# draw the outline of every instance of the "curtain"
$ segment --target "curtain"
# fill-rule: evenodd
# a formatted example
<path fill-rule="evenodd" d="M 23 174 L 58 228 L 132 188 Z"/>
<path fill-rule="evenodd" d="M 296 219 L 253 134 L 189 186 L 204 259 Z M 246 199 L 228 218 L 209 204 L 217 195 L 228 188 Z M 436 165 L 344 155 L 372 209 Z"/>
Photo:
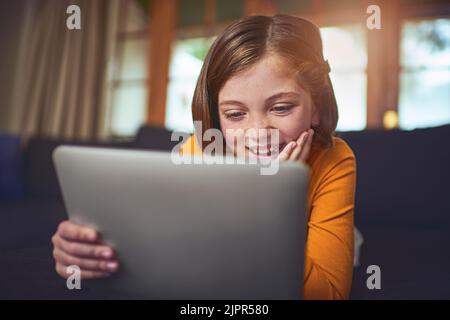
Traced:
<path fill-rule="evenodd" d="M 29 0 L 26 6 L 14 76 L 13 93 L 9 121 L 11 131 L 27 136 L 41 136 L 71 139 L 101 139 L 107 136 L 106 123 L 109 90 L 108 86 L 115 41 L 116 41 L 119 0 Z M 66 12 L 67 6 L 77 4 L 81 11 L 81 30 L 69 30 L 66 25 L 66 19 L 71 15 Z"/>

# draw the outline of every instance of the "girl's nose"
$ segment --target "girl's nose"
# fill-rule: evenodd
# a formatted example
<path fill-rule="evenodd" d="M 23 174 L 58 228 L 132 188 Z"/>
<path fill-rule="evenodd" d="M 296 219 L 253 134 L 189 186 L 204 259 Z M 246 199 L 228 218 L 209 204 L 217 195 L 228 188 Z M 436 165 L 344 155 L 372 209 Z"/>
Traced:
<path fill-rule="evenodd" d="M 268 129 L 273 128 L 269 120 L 265 118 L 257 118 L 253 120 L 252 127 L 258 131 L 260 131 L 260 129 Z"/>
<path fill-rule="evenodd" d="M 254 144 L 259 144 L 264 143 L 266 144 L 270 139 L 273 130 L 275 129 L 269 121 L 265 119 L 257 119 L 252 123 L 252 127 L 247 130 L 247 134 L 246 134 L 250 142 Z"/>

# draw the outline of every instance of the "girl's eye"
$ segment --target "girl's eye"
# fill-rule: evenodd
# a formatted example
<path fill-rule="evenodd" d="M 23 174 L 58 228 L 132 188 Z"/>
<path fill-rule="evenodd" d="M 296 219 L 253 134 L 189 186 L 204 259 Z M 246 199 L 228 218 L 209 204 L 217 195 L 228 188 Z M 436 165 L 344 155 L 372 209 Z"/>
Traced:
<path fill-rule="evenodd" d="M 235 111 L 237 112 L 233 112 L 225 113 L 225 117 L 228 119 L 233 120 L 240 120 L 244 115 L 245 117 L 245 112 L 241 112 Z"/>
<path fill-rule="evenodd" d="M 278 114 L 283 114 L 288 112 L 292 107 L 292 105 L 282 105 L 278 106 L 274 106 L 271 110 Z"/>

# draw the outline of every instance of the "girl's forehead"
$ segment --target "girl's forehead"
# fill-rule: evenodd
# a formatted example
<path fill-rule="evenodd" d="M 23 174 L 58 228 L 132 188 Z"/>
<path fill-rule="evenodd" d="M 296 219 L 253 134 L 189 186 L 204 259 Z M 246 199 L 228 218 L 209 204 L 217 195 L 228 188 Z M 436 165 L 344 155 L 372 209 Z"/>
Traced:
<path fill-rule="evenodd" d="M 244 70 L 236 76 L 247 76 L 254 75 L 257 73 L 264 73 L 271 74 L 278 77 L 293 77 L 293 69 L 286 59 L 281 56 L 274 53 L 266 54 L 260 58 L 253 64 Z"/>
<path fill-rule="evenodd" d="M 248 96 L 249 93 L 261 95 L 261 96 L 270 95 L 278 91 L 301 91 L 301 89 L 296 78 L 293 68 L 288 65 L 288 63 L 281 58 L 273 55 L 269 55 L 262 58 L 250 67 L 231 77 L 226 81 L 219 93 L 219 100 L 225 99 L 231 96 Z"/>

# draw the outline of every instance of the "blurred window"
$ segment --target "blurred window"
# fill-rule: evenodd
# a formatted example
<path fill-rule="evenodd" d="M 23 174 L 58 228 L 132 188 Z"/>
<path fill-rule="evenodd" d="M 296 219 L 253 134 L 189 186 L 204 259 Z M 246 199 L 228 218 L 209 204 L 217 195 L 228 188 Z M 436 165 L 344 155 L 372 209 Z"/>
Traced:
<path fill-rule="evenodd" d="M 399 126 L 403 129 L 410 129 L 440 125 L 450 123 L 450 19 L 419 20 L 407 20 L 403 22 L 401 33 L 401 48 L 400 63 L 401 67 L 400 78 L 399 107 Z"/>
<path fill-rule="evenodd" d="M 107 119 L 111 135 L 122 137 L 130 137 L 135 135 L 138 128 L 145 122 L 146 116 L 147 103 L 148 39 L 148 14 L 146 9 L 139 1 L 131 0 L 121 0 L 119 14 L 119 24 L 114 59 L 112 66 L 113 70 L 110 82 L 111 94 L 109 104 L 109 113 Z"/>
<path fill-rule="evenodd" d="M 442 125 L 450 122 L 450 18 L 445 18 L 404 20 L 401 26 L 398 121 L 400 128 L 405 129 Z M 140 125 L 145 122 L 147 105 L 148 37 L 148 10 L 142 5 L 142 1 L 130 0 L 121 0 L 122 5 L 121 14 L 121 27 L 118 31 L 116 52 L 110 84 L 111 92 L 107 117 L 110 132 L 117 136 L 133 136 Z M 321 27 L 325 59 L 329 61 L 331 68 L 330 76 L 333 83 L 339 110 L 338 131 L 363 130 L 366 126 L 367 90 L 367 31 L 364 25 L 358 24 Z M 166 126 L 170 130 L 192 131 L 191 103 L 194 90 L 205 56 L 215 37 L 178 40 L 174 44 L 169 70 L 169 80 L 167 93 Z"/>
<path fill-rule="evenodd" d="M 167 95 L 166 118 L 166 127 L 171 130 L 189 132 L 193 132 L 193 123 L 191 109 L 191 103 L 196 83 L 202 67 L 204 59 L 215 38 L 216 37 L 208 37 L 206 38 L 195 38 L 176 41 L 173 48 L 171 61 L 169 69 L 169 81 Z"/>
<path fill-rule="evenodd" d="M 338 131 L 363 130 L 366 126 L 366 119 L 367 75 L 366 71 L 367 67 L 367 42 L 365 28 L 363 25 L 356 24 L 354 25 L 344 25 L 320 28 L 323 42 L 324 58 L 328 60 L 331 68 L 330 76 L 334 89 L 339 111 Z"/>

